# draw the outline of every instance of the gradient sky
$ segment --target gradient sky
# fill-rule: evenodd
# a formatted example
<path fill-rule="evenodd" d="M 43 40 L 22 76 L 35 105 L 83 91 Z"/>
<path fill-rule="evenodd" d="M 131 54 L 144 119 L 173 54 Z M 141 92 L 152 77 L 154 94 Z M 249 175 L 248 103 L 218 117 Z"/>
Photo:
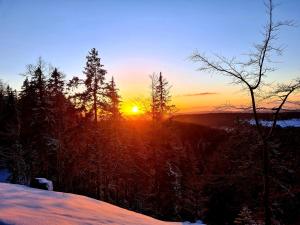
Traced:
<path fill-rule="evenodd" d="M 98 49 L 103 63 L 108 71 L 108 77 L 113 75 L 120 89 L 124 104 L 148 97 L 150 80 L 148 74 L 161 71 L 173 86 L 172 91 L 174 102 L 183 112 L 190 111 L 209 110 L 215 106 L 229 102 L 235 104 L 242 102 L 247 96 L 239 93 L 239 89 L 231 86 L 228 78 L 196 71 L 197 65 L 187 59 L 196 48 L 201 52 L 222 54 L 226 56 L 238 56 L 249 51 L 254 43 L 261 40 L 260 32 L 266 18 L 263 0 L 134 0 L 35 0 L 0 0 L 0 78 L 19 90 L 23 79 L 19 74 L 25 71 L 25 65 L 32 63 L 40 56 L 46 61 L 59 68 L 66 74 L 68 79 L 74 75 L 81 76 L 85 61 L 85 57 L 90 49 L 94 47 Z M 300 26 L 294 28 L 284 28 L 280 34 L 278 41 L 287 47 L 277 67 L 280 68 L 268 78 L 283 81 L 296 77 L 300 72 Z M 274 12 L 276 19 L 293 19 L 300 25 L 300 0 L 280 0 L 280 5 Z"/>

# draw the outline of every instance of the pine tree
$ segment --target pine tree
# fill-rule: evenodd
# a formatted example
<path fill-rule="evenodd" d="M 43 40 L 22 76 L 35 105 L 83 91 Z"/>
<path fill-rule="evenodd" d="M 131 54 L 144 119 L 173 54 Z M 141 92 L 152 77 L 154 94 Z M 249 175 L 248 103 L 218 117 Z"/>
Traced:
<path fill-rule="evenodd" d="M 17 95 L 16 91 L 13 91 L 8 85 L 7 90 L 7 96 L 6 113 L 9 118 L 6 122 L 9 130 L 14 134 L 14 139 L 18 140 L 17 139 L 19 136 L 20 131 L 19 114 L 17 108 Z"/>
<path fill-rule="evenodd" d="M 113 120 L 117 120 L 119 119 L 121 114 L 120 111 L 120 97 L 118 93 L 118 88 L 117 90 L 116 86 L 113 76 L 111 80 L 107 85 L 106 88 L 106 95 L 108 99 L 107 110 L 108 111 L 111 113 L 111 116 Z"/>
<path fill-rule="evenodd" d="M 151 109 L 152 119 L 156 121 L 160 121 L 164 119 L 165 116 L 173 111 L 175 107 L 174 105 L 170 105 L 171 97 L 170 92 L 170 88 L 171 88 L 167 80 L 163 77 L 161 71 L 159 75 L 160 76 L 158 76 L 154 74 L 151 76 L 151 82 L 152 80 L 151 87 Z"/>
<path fill-rule="evenodd" d="M 150 111 L 151 115 L 153 121 L 157 120 L 158 114 L 159 105 L 158 102 L 159 102 L 158 99 L 159 99 L 157 93 L 158 95 L 156 88 L 158 84 L 158 79 L 155 73 L 150 76 L 151 82 L 151 113 Z"/>
<path fill-rule="evenodd" d="M 48 81 L 48 89 L 51 96 L 58 96 L 63 94 L 64 90 L 65 83 L 64 80 L 64 75 L 60 72 L 59 72 L 57 68 L 54 68 L 53 72 L 52 72 Z"/>
<path fill-rule="evenodd" d="M 54 122 L 53 131 L 53 137 L 54 137 L 52 142 L 55 143 L 55 151 L 53 155 L 51 163 L 56 172 L 54 172 L 58 182 L 58 185 L 61 185 L 63 181 L 62 175 L 63 173 L 63 166 L 65 162 L 64 155 L 65 150 L 63 144 L 63 140 L 65 137 L 65 131 L 67 128 L 67 121 L 68 121 L 66 117 L 68 116 L 67 109 L 69 105 L 69 101 L 66 98 L 64 94 L 65 85 L 64 76 L 60 71 L 55 67 L 49 78 L 47 83 L 47 87 L 49 95 L 50 108 L 53 118 Z"/>
<path fill-rule="evenodd" d="M 103 194 L 103 184 L 102 180 L 103 176 L 103 153 L 104 149 L 103 144 L 103 134 L 99 132 L 100 128 L 98 125 L 98 120 L 100 116 L 100 113 L 104 113 L 107 107 L 105 88 L 105 78 L 106 70 L 103 69 L 103 66 L 100 62 L 100 58 L 98 55 L 98 51 L 93 47 L 86 58 L 87 60 L 86 65 L 83 72 L 85 75 L 85 79 L 80 79 L 77 77 L 73 78 L 68 85 L 69 88 L 79 88 L 80 85 L 83 85 L 83 91 L 76 93 L 72 96 L 73 101 L 76 105 L 78 107 L 85 112 L 86 118 L 93 117 L 94 127 L 89 127 L 89 132 L 88 130 L 90 140 L 87 144 L 87 152 L 89 171 L 87 182 L 93 186 L 94 194 L 99 199 Z"/>
<path fill-rule="evenodd" d="M 58 132 L 59 133 L 63 131 L 63 121 L 65 110 L 66 112 L 67 101 L 64 95 L 64 90 L 65 86 L 64 75 L 55 68 L 51 74 L 49 80 L 48 78 L 47 87 L 47 91 L 49 94 L 49 102 L 51 110 L 52 113 L 55 121 L 55 136 L 59 136 Z"/>
<path fill-rule="evenodd" d="M 4 108 L 4 85 L 0 79 L 0 114 L 1 114 Z"/>
<path fill-rule="evenodd" d="M 33 85 L 36 94 L 37 100 L 37 107 L 40 107 L 40 109 L 44 108 L 46 103 L 46 80 L 44 75 L 40 66 L 38 66 L 32 75 L 31 81 L 31 85 Z"/>
<path fill-rule="evenodd" d="M 5 91 L 0 86 L 0 93 L 3 99 L 3 107 L 0 113 L 0 141 L 0 166 L 3 166 L 9 169 L 11 173 L 10 182 L 23 184 L 26 183 L 26 178 L 25 174 L 26 170 L 22 148 L 22 146 L 19 142 L 20 129 L 19 114 L 17 107 L 17 96 L 16 91 L 13 91 L 8 85 Z"/>
<path fill-rule="evenodd" d="M 24 82 L 20 96 L 20 110 L 22 118 L 21 125 L 22 125 L 21 134 L 21 142 L 23 146 L 26 160 L 30 169 L 31 174 L 29 174 L 30 179 L 37 175 L 42 176 L 49 177 L 51 173 L 51 164 L 49 160 L 55 153 L 57 146 L 57 144 L 53 134 L 54 122 L 49 101 L 49 94 L 47 90 L 47 85 L 46 78 L 43 73 L 41 63 L 41 59 L 36 67 L 31 65 L 27 74 L 30 80 L 27 78 Z"/>
<path fill-rule="evenodd" d="M 159 98 L 159 107 L 160 117 L 164 117 L 162 116 L 168 111 L 168 107 L 167 105 L 170 100 L 169 90 L 168 83 L 162 76 L 162 73 L 160 72 L 158 80 L 158 86 L 156 87 Z"/>
<path fill-rule="evenodd" d="M 103 65 L 100 63 L 100 59 L 98 55 L 98 51 L 93 47 L 86 58 L 87 60 L 86 65 L 83 72 L 86 77 L 82 80 L 75 76 L 70 82 L 68 86 L 77 88 L 80 84 L 84 84 L 85 89 L 82 93 L 77 93 L 72 97 L 75 99 L 79 99 L 81 108 L 85 110 L 88 115 L 93 115 L 93 120 L 96 125 L 98 120 L 99 115 L 99 111 L 105 109 L 105 102 L 104 100 L 105 96 L 104 89 L 104 85 L 106 70 L 102 69 Z"/>

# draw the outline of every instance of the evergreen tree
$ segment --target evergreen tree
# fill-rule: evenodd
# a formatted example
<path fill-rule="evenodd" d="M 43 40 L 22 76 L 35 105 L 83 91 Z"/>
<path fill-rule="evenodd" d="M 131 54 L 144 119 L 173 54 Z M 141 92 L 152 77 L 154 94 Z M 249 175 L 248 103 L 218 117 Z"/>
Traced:
<path fill-rule="evenodd" d="M 31 80 L 31 85 L 33 85 L 35 93 L 36 93 L 36 99 L 37 107 L 39 107 L 39 109 L 44 110 L 44 108 L 46 104 L 46 80 L 44 74 L 43 74 L 41 66 L 38 66 L 32 75 Z"/>
<path fill-rule="evenodd" d="M 159 107 L 159 99 L 157 93 L 158 95 L 156 88 L 158 84 L 158 80 L 157 75 L 153 73 L 150 77 L 151 81 L 151 106 L 150 104 L 151 110 L 151 116 L 153 121 L 157 120 Z"/>
<path fill-rule="evenodd" d="M 91 49 L 91 50 L 86 58 L 87 60 L 86 65 L 83 72 L 86 77 L 82 80 L 75 76 L 70 82 L 68 86 L 77 88 L 80 84 L 84 84 L 85 89 L 83 92 L 75 94 L 73 97 L 80 100 L 80 104 L 82 109 L 86 111 L 87 115 L 93 115 L 93 120 L 96 125 L 98 120 L 100 110 L 104 110 L 105 106 L 105 100 L 104 85 L 106 70 L 102 69 L 103 65 L 100 62 L 100 57 L 98 56 L 98 52 L 95 48 Z"/>
<path fill-rule="evenodd" d="M 0 116 L 4 108 L 4 85 L 0 79 Z"/>
<path fill-rule="evenodd" d="M 62 178 L 63 170 L 63 166 L 66 160 L 64 157 L 64 153 L 65 149 L 64 150 L 63 140 L 65 137 L 65 132 L 67 129 L 68 124 L 67 123 L 69 114 L 68 114 L 67 110 L 69 106 L 69 102 L 66 98 L 64 94 L 65 85 L 64 76 L 61 72 L 59 72 L 57 68 L 54 68 L 49 78 L 47 83 L 47 87 L 49 95 L 50 108 L 53 118 L 54 125 L 53 128 L 53 135 L 54 139 L 53 140 L 55 144 L 55 151 L 52 158 L 52 166 L 55 171 L 54 173 L 57 180 L 57 185 L 62 185 L 63 181 L 63 176 Z"/>
<path fill-rule="evenodd" d="M 63 95 L 65 83 L 64 80 L 64 75 L 60 72 L 59 72 L 57 68 L 54 68 L 53 72 L 52 72 L 48 81 L 48 89 L 51 96 L 55 96 Z"/>
<path fill-rule="evenodd" d="M 83 85 L 83 91 L 74 94 L 72 97 L 76 106 L 83 110 L 86 118 L 93 117 L 94 127 L 89 126 L 89 122 L 84 124 L 87 128 L 86 132 L 88 133 L 89 137 L 86 144 L 86 155 L 88 167 L 88 173 L 85 181 L 90 184 L 90 191 L 93 190 L 91 194 L 100 199 L 103 195 L 103 164 L 104 159 L 103 155 L 105 150 L 103 133 L 99 133 L 100 127 L 97 126 L 100 115 L 106 111 L 107 107 L 105 87 L 105 78 L 106 70 L 103 69 L 103 66 L 100 62 L 100 58 L 97 50 L 93 47 L 86 58 L 87 60 L 83 73 L 85 74 L 85 79 L 80 79 L 77 77 L 73 78 L 68 85 L 71 88 L 79 88 L 80 85 Z"/>
<path fill-rule="evenodd" d="M 35 106 L 35 99 L 36 101 L 34 89 L 29 80 L 27 76 L 21 88 L 21 90 L 19 96 L 19 106 L 21 117 L 21 128 L 22 126 L 21 132 L 21 136 L 23 139 L 27 139 L 31 134 L 33 132 L 31 129 L 27 129 L 31 126 L 31 119 L 33 111 L 33 109 Z"/>
<path fill-rule="evenodd" d="M 48 80 L 47 85 L 47 91 L 49 94 L 49 102 L 52 114 L 53 114 L 55 125 L 54 131 L 56 136 L 61 136 L 59 135 L 63 130 L 63 122 L 65 115 L 66 107 L 68 103 L 64 95 L 64 90 L 65 86 L 64 75 L 55 68 L 51 74 Z"/>
<path fill-rule="evenodd" d="M 0 112 L 0 159 L 0 167 L 3 166 L 11 171 L 10 182 L 17 183 L 26 183 L 26 175 L 25 177 L 26 167 L 24 161 L 22 146 L 19 142 L 20 128 L 19 115 L 17 107 L 17 96 L 16 91 L 13 91 L 8 85 L 4 92 L 4 86 L 1 88 L 0 86 L 0 92 L 2 100 L 2 109 Z"/>
<path fill-rule="evenodd" d="M 106 95 L 108 99 L 107 110 L 108 111 L 111 113 L 111 116 L 113 120 L 117 120 L 119 119 L 121 114 L 120 111 L 120 97 L 118 93 L 118 88 L 117 90 L 116 86 L 113 76 L 111 80 L 107 85 L 106 88 Z"/>
<path fill-rule="evenodd" d="M 28 72 L 28 77 L 24 82 L 20 96 L 20 109 L 22 118 L 21 125 L 22 123 L 21 136 L 21 142 L 24 148 L 25 159 L 30 169 L 29 179 L 31 179 L 38 175 L 41 176 L 49 177 L 52 173 L 51 163 L 50 159 L 55 153 L 57 146 L 57 142 L 54 138 L 53 132 L 54 124 L 53 116 L 51 110 L 49 100 L 49 94 L 47 90 L 47 82 L 42 70 L 41 60 L 37 66 L 29 66 L 30 70 Z"/>
<path fill-rule="evenodd" d="M 151 109 L 152 119 L 156 121 L 161 121 L 165 116 L 173 111 L 175 107 L 174 105 L 170 105 L 171 97 L 170 92 L 170 88 L 171 88 L 167 80 L 163 77 L 161 71 L 158 76 L 154 74 L 151 77 L 151 82 L 152 80 L 151 87 Z"/>

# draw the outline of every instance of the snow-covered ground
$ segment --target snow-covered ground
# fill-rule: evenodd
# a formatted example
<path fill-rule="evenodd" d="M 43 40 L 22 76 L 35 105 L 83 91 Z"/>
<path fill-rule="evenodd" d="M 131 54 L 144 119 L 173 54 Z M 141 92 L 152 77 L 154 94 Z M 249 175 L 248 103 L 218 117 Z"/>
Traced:
<path fill-rule="evenodd" d="M 283 128 L 290 127 L 300 127 L 300 119 L 289 119 L 287 120 L 278 120 L 277 122 L 277 126 L 279 126 Z M 272 121 L 262 120 L 260 122 L 263 126 L 267 127 L 271 127 L 272 125 Z M 255 125 L 255 121 L 253 118 L 251 121 L 250 119 L 250 124 L 253 125 Z"/>
<path fill-rule="evenodd" d="M 183 223 L 165 222 L 140 214 L 100 201 L 90 198 L 78 195 L 43 190 L 30 188 L 25 186 L 5 183 L 0 183 L 0 225 L 76 225 L 95 225 L 165 225 L 189 225 L 192 223 Z M 199 220 L 198 225 L 202 224 Z"/>

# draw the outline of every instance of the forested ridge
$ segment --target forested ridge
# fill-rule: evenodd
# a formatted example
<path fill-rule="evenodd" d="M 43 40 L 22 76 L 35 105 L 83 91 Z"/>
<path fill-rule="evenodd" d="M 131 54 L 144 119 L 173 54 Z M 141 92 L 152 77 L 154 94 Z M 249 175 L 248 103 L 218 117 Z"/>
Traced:
<path fill-rule="evenodd" d="M 171 96 L 170 86 L 161 73 L 151 76 L 150 99 L 148 117 L 144 119 L 127 119 L 120 110 L 121 98 L 118 92 L 117 81 L 107 75 L 96 49 L 92 49 L 87 56 L 83 79 L 75 77 L 68 82 L 60 70 L 47 66 L 41 59 L 35 64 L 26 67 L 22 89 L 18 92 L 2 82 L 0 88 L 0 167 L 9 169 L 11 173 L 10 182 L 29 185 L 35 177 L 44 177 L 53 181 L 55 190 L 81 194 L 105 201 L 161 219 L 177 221 L 203 219 L 208 224 L 247 224 L 248 220 L 259 224 L 263 219 L 263 207 L 261 203 L 263 189 L 260 144 L 255 128 L 246 123 L 237 123 L 228 131 L 188 123 L 173 121 L 174 106 L 170 104 Z M 271 155 L 271 194 L 273 219 L 283 224 L 296 224 L 299 220 L 299 148 L 300 144 L 299 128 L 278 129 L 274 138 Z"/>
<path fill-rule="evenodd" d="M 69 192 L 84 195 L 107 202 L 163 220 L 178 221 L 195 221 L 199 219 L 210 225 L 224 225 L 228 224 L 243 225 L 293 225 L 300 224 L 300 150 L 299 125 L 282 126 L 281 119 L 299 120 L 299 105 L 300 77 L 290 73 L 290 68 L 282 70 L 273 79 L 269 76 L 277 69 L 279 56 L 283 53 L 285 48 L 278 41 L 281 28 L 295 26 L 294 20 L 276 20 L 274 14 L 277 5 L 271 0 L 264 3 L 266 20 L 261 32 L 261 41 L 254 43 L 251 49 L 236 56 L 208 54 L 196 50 L 189 58 L 202 74 L 211 73 L 227 77 L 235 85 L 247 96 L 247 100 L 240 101 L 242 105 L 226 103 L 215 107 L 215 112 L 203 115 L 178 115 L 178 110 L 172 100 L 172 85 L 182 87 L 187 83 L 169 83 L 167 78 L 169 74 L 157 71 L 150 76 L 148 95 L 149 101 L 139 103 L 143 108 L 139 115 L 128 117 L 122 107 L 122 97 L 119 91 L 118 80 L 107 71 L 97 50 L 93 47 L 87 54 L 83 72 L 68 80 L 62 70 L 48 65 L 41 59 L 25 68 L 23 72 L 24 78 L 22 88 L 17 91 L 4 82 L 0 82 L 0 169 L 8 169 L 11 175 L 9 181 L 13 183 L 31 185 L 36 178 L 45 178 L 53 182 L 55 191 Z M 219 92 L 209 91 L 210 87 L 205 87 L 199 82 L 199 89 L 208 91 L 180 95 L 183 97 L 210 96 L 210 100 L 206 104 L 213 108 L 213 96 Z M 184 74 L 175 65 L 181 57 L 179 53 L 173 60 L 173 71 L 191 83 L 191 77 Z M 234 31 L 237 37 L 245 41 L 240 35 L 253 21 L 249 19 L 242 27 Z M 229 27 L 225 27 L 220 41 L 226 40 Z M 223 91 L 220 96 L 234 95 L 238 92 Z M 201 39 L 201 51 L 205 49 L 205 39 Z M 218 89 L 219 82 L 210 86 Z M 186 41 L 196 39 L 188 35 Z M 180 46 L 176 45 L 172 50 L 172 54 Z M 136 106 L 132 112 L 139 111 Z M 255 41 L 257 34 L 252 34 Z M 223 113 L 229 110 L 234 113 Z"/>

